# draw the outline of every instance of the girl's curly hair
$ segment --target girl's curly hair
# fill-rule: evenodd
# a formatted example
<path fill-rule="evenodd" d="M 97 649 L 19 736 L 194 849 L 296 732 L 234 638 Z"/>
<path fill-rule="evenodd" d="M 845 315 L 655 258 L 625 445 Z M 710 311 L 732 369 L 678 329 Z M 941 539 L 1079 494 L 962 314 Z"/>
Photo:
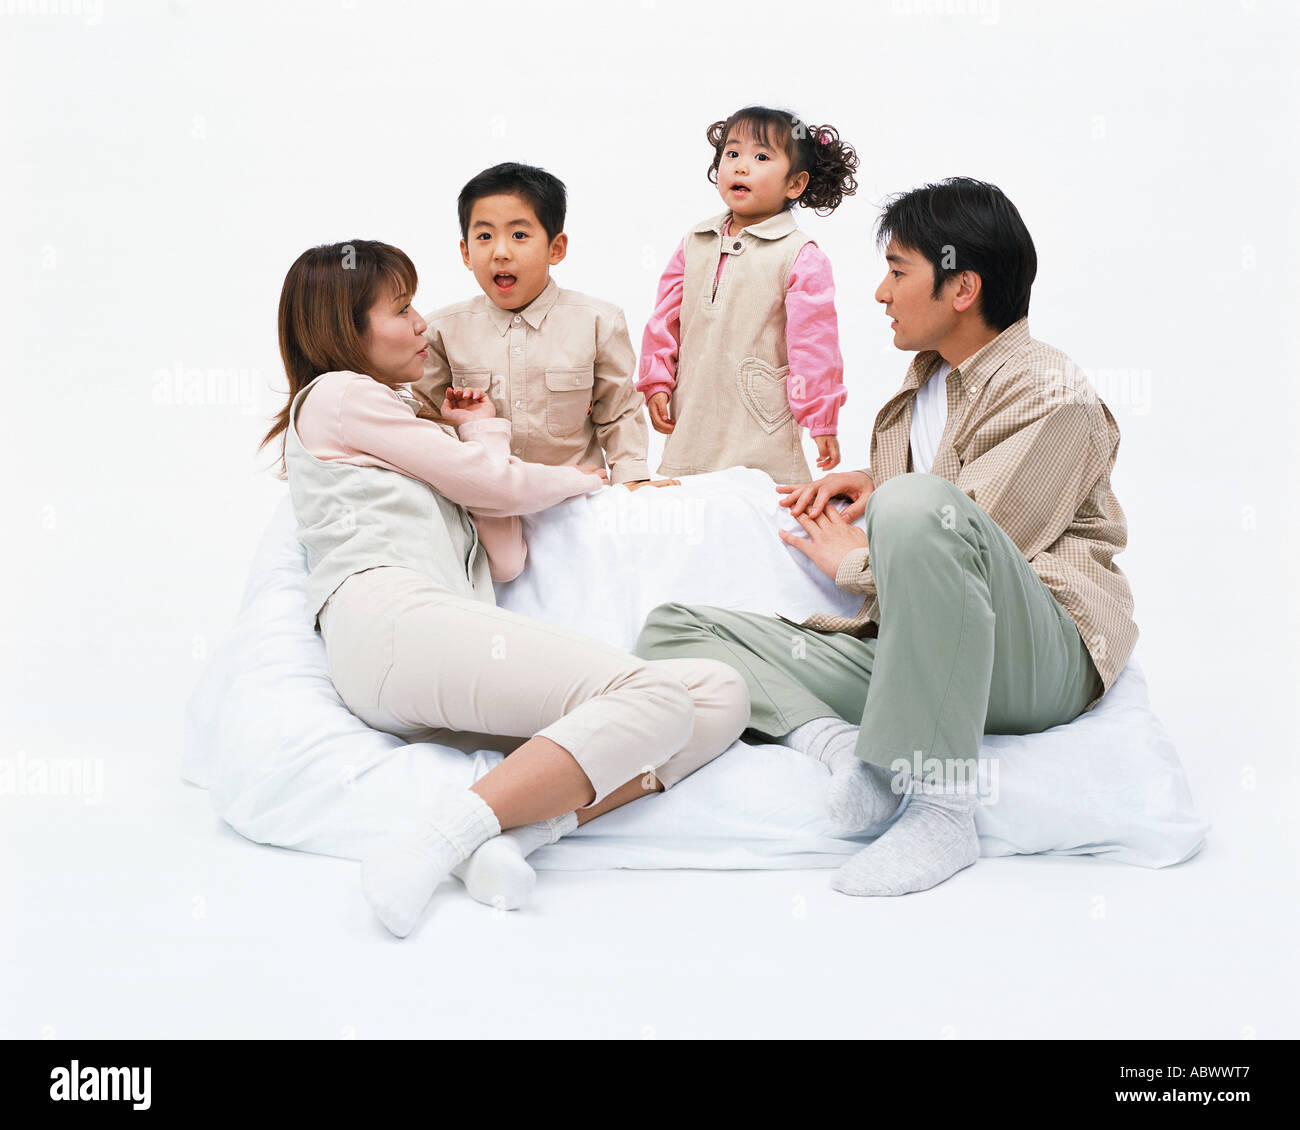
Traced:
<path fill-rule="evenodd" d="M 784 150 L 789 159 L 791 177 L 805 171 L 809 174 L 808 184 L 800 196 L 786 203 L 785 207 L 790 208 L 797 204 L 814 209 L 818 215 L 828 215 L 858 189 L 854 175 L 860 161 L 854 149 L 842 140 L 833 125 L 808 125 L 791 112 L 758 106 L 749 106 L 735 112 L 728 118 L 709 125 L 706 135 L 715 152 L 707 177 L 715 185 L 725 142 L 737 125 L 743 125 L 759 143 Z"/>

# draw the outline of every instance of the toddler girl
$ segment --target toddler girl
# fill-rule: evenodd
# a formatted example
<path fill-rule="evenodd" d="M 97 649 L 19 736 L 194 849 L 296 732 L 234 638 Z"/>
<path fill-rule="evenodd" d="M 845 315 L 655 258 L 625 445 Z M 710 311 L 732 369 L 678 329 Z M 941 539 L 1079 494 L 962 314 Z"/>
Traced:
<path fill-rule="evenodd" d="M 660 281 L 655 309 L 644 331 L 638 389 L 646 396 L 654 429 L 668 436 L 658 474 L 674 476 L 712 471 L 739 464 L 764 470 L 778 483 L 807 482 L 811 476 L 801 448 L 800 426 L 807 428 L 817 444 L 819 470 L 828 471 L 838 465 L 837 416 L 845 397 L 830 265 L 815 243 L 797 227 L 792 210 L 797 203 L 827 215 L 856 190 L 857 155 L 830 126 L 808 126 L 789 112 L 751 106 L 711 125 L 706 134 L 715 151 L 709 174 L 728 210 L 689 230 Z"/>

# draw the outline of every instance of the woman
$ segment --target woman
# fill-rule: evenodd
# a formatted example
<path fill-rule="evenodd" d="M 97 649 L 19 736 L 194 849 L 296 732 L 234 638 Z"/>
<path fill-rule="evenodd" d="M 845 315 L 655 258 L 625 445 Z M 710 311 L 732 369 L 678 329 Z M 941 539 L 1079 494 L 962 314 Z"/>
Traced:
<path fill-rule="evenodd" d="M 519 516 L 606 485 L 604 470 L 523 463 L 509 455 L 510 428 L 482 392 L 449 389 L 438 422 L 421 419 L 396 390 L 422 376 L 426 325 L 410 304 L 418 282 L 412 262 L 398 248 L 367 240 L 313 248 L 298 258 L 285 279 L 279 310 L 280 348 L 290 384 L 288 402 L 262 443 L 284 435 L 284 464 L 308 566 L 307 601 L 324 639 L 331 677 L 345 705 L 368 725 L 412 740 L 434 727 L 528 738 L 464 793 L 446 798 L 414 833 L 393 833 L 362 865 L 363 891 L 385 926 L 399 937 L 407 936 L 437 886 L 455 867 L 475 897 L 512 908 L 527 898 L 534 876 L 523 856 L 588 820 L 682 779 L 732 745 L 748 722 L 746 683 L 729 666 L 708 659 L 642 660 L 579 635 L 496 608 L 491 581 L 517 577 L 527 556 Z"/>

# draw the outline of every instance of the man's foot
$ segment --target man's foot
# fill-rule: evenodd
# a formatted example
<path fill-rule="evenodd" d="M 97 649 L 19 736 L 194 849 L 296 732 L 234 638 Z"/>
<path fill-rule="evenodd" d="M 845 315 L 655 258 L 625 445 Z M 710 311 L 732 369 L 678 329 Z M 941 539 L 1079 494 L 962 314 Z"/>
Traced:
<path fill-rule="evenodd" d="M 976 861 L 980 853 L 973 812 L 979 801 L 973 790 L 943 792 L 916 782 L 909 805 L 894 825 L 876 840 L 848 860 L 832 875 L 831 887 L 846 894 L 861 896 L 893 896 L 930 889 Z"/>
<path fill-rule="evenodd" d="M 886 821 L 895 813 L 903 797 L 892 789 L 894 775 L 885 769 L 862 761 L 856 754 L 860 729 L 838 718 L 817 718 L 798 727 L 783 738 L 783 743 L 817 760 L 831 772 L 831 781 L 827 796 L 828 814 L 835 833 L 849 835 L 862 832 Z"/>

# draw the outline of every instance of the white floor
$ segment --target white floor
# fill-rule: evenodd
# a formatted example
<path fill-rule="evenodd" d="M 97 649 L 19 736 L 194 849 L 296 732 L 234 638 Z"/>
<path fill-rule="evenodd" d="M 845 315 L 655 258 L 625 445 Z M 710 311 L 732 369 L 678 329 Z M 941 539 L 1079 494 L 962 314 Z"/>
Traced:
<path fill-rule="evenodd" d="M 1154 872 L 1085 858 L 986 859 L 932 892 L 894 900 L 853 900 L 829 890 L 829 872 L 542 872 L 533 908 L 504 914 L 471 902 L 454 882 L 441 889 L 416 934 L 398 942 L 374 920 L 360 893 L 356 863 L 251 844 L 217 821 L 205 792 L 178 781 L 173 750 L 147 750 L 102 733 L 75 750 L 106 765 L 102 801 L 73 796 L 7 796 L 0 813 L 17 866 L 6 869 L 5 994 L 0 1033 L 4 1038 L 265 1037 L 877 1037 L 966 1038 L 1028 1037 L 1263 1038 L 1298 1036 L 1296 846 L 1291 823 L 1251 789 L 1205 810 L 1216 826 L 1202 855 L 1176 868 Z"/>

